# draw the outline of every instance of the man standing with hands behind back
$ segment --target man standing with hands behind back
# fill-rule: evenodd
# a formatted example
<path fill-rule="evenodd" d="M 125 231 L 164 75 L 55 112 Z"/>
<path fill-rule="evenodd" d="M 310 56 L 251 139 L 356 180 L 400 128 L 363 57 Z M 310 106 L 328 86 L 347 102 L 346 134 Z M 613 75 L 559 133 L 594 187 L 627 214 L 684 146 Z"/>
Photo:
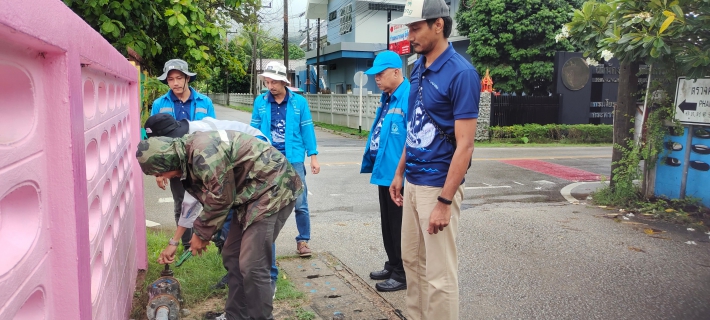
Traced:
<path fill-rule="evenodd" d="M 198 92 L 189 86 L 189 83 L 195 81 L 197 74 L 189 71 L 188 65 L 186 61 L 179 59 L 171 59 L 164 64 L 163 74 L 156 78 L 170 87 L 170 90 L 164 95 L 156 99 L 153 103 L 151 111 L 151 116 L 162 113 L 171 115 L 178 121 L 185 119 L 189 121 L 201 120 L 206 117 L 216 118 L 213 104 L 210 98 Z M 174 214 L 177 225 L 182 212 L 182 207 L 185 191 L 178 177 L 170 179 L 170 187 L 174 202 Z M 185 251 L 189 250 L 192 233 L 192 229 L 187 229 L 182 238 L 183 247 Z M 168 181 L 163 181 L 163 184 Z"/>
<path fill-rule="evenodd" d="M 306 172 L 304 162 L 306 154 L 310 159 L 310 172 L 317 175 L 321 169 L 316 158 L 318 154 L 314 126 L 307 101 L 304 97 L 294 93 L 286 87 L 291 82 L 286 78 L 287 72 L 286 67 L 279 62 L 274 61 L 267 64 L 263 73 L 258 75 L 259 79 L 263 81 L 269 91 L 257 97 L 254 102 L 251 124 L 255 128 L 260 129 L 263 134 L 271 138 L 272 145 L 285 155 L 287 159 L 299 174 L 305 190 L 296 201 L 295 210 L 295 219 L 299 234 L 296 238 L 297 245 L 296 250 L 300 257 L 310 257 L 312 253 L 308 243 L 310 239 L 310 219 L 307 199 Z"/>
<path fill-rule="evenodd" d="M 407 277 L 407 318 L 415 320 L 426 319 L 459 320 L 458 259 L 456 241 L 461 204 L 464 194 L 464 178 L 471 161 L 477 122 L 480 93 L 480 79 L 474 67 L 454 50 L 447 40 L 451 32 L 453 22 L 449 14 L 449 9 L 444 0 L 412 0 L 407 2 L 403 16 L 389 23 L 394 24 L 406 24 L 409 29 L 409 40 L 414 51 L 422 56 L 413 66 L 409 104 L 407 136 L 406 145 L 390 188 L 391 196 L 397 204 L 403 205 L 402 238 L 402 258 Z M 404 196 L 400 195 L 404 173 L 406 173 Z"/>
<path fill-rule="evenodd" d="M 377 291 L 395 291 L 407 289 L 405 273 L 402 263 L 401 245 L 402 207 L 395 204 L 390 196 L 389 190 L 406 138 L 406 118 L 410 85 L 402 73 L 402 60 L 395 52 L 385 51 L 378 54 L 373 63 L 373 67 L 364 72 L 374 76 L 377 85 L 383 92 L 381 98 L 381 105 L 377 110 L 375 120 L 370 131 L 362 162 L 361 173 L 372 173 L 370 183 L 377 185 L 379 197 L 381 216 L 381 225 L 383 241 L 388 260 L 385 262 L 383 270 L 371 272 L 369 277 L 375 280 L 386 280 L 375 285 Z"/>

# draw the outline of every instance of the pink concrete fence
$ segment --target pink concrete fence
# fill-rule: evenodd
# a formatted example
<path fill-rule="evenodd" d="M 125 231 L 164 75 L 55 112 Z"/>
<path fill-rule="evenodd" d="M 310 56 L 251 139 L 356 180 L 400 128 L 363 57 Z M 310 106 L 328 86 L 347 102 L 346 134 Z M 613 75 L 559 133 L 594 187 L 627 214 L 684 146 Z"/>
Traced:
<path fill-rule="evenodd" d="M 142 175 L 134 156 L 135 148 L 140 138 L 138 72 L 122 55 L 59 0 L 0 0 L 0 245 L 0 319 L 32 320 L 49 319 L 128 319 L 138 269 L 146 269 L 146 254 Z"/>

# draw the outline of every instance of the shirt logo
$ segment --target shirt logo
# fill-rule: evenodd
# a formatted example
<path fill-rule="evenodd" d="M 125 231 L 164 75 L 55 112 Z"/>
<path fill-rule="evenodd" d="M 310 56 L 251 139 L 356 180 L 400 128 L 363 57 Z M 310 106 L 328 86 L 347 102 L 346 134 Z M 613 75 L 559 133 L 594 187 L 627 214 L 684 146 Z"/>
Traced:
<path fill-rule="evenodd" d="M 399 128 L 397 124 L 392 124 L 391 129 L 391 134 L 399 134 Z"/>

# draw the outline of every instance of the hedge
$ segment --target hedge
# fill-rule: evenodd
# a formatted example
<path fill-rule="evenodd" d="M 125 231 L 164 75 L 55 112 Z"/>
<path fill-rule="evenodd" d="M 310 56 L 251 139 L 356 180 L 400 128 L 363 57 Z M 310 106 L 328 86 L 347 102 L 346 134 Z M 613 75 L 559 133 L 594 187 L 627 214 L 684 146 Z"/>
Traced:
<path fill-rule="evenodd" d="M 490 128 L 490 134 L 491 140 L 498 141 L 522 143 L 549 143 L 553 142 L 566 143 L 612 143 L 613 139 L 613 126 L 604 124 L 597 125 L 591 124 L 579 124 L 575 125 L 559 124 L 550 124 L 546 125 L 532 124 L 527 124 L 523 125 L 518 125 L 501 127 L 495 126 Z"/>

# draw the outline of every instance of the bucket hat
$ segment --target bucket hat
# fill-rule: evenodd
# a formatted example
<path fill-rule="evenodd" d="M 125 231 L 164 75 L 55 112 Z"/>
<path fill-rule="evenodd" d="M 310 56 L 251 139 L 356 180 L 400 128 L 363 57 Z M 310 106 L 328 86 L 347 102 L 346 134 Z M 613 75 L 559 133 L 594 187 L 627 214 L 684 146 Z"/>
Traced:
<path fill-rule="evenodd" d="M 190 77 L 190 82 L 195 81 L 196 77 L 196 73 L 190 72 L 188 67 L 188 63 L 186 61 L 179 59 L 171 59 L 165 63 L 163 70 L 163 74 L 156 79 L 160 80 L 160 81 L 167 84 L 166 77 L 167 79 L 168 73 L 172 70 L 177 70 L 181 72 Z"/>
<path fill-rule="evenodd" d="M 287 77 L 287 71 L 285 66 L 279 62 L 273 61 L 267 64 L 263 73 L 258 75 L 259 80 L 263 80 L 265 77 L 273 80 L 282 81 L 290 85 L 291 84 Z"/>

